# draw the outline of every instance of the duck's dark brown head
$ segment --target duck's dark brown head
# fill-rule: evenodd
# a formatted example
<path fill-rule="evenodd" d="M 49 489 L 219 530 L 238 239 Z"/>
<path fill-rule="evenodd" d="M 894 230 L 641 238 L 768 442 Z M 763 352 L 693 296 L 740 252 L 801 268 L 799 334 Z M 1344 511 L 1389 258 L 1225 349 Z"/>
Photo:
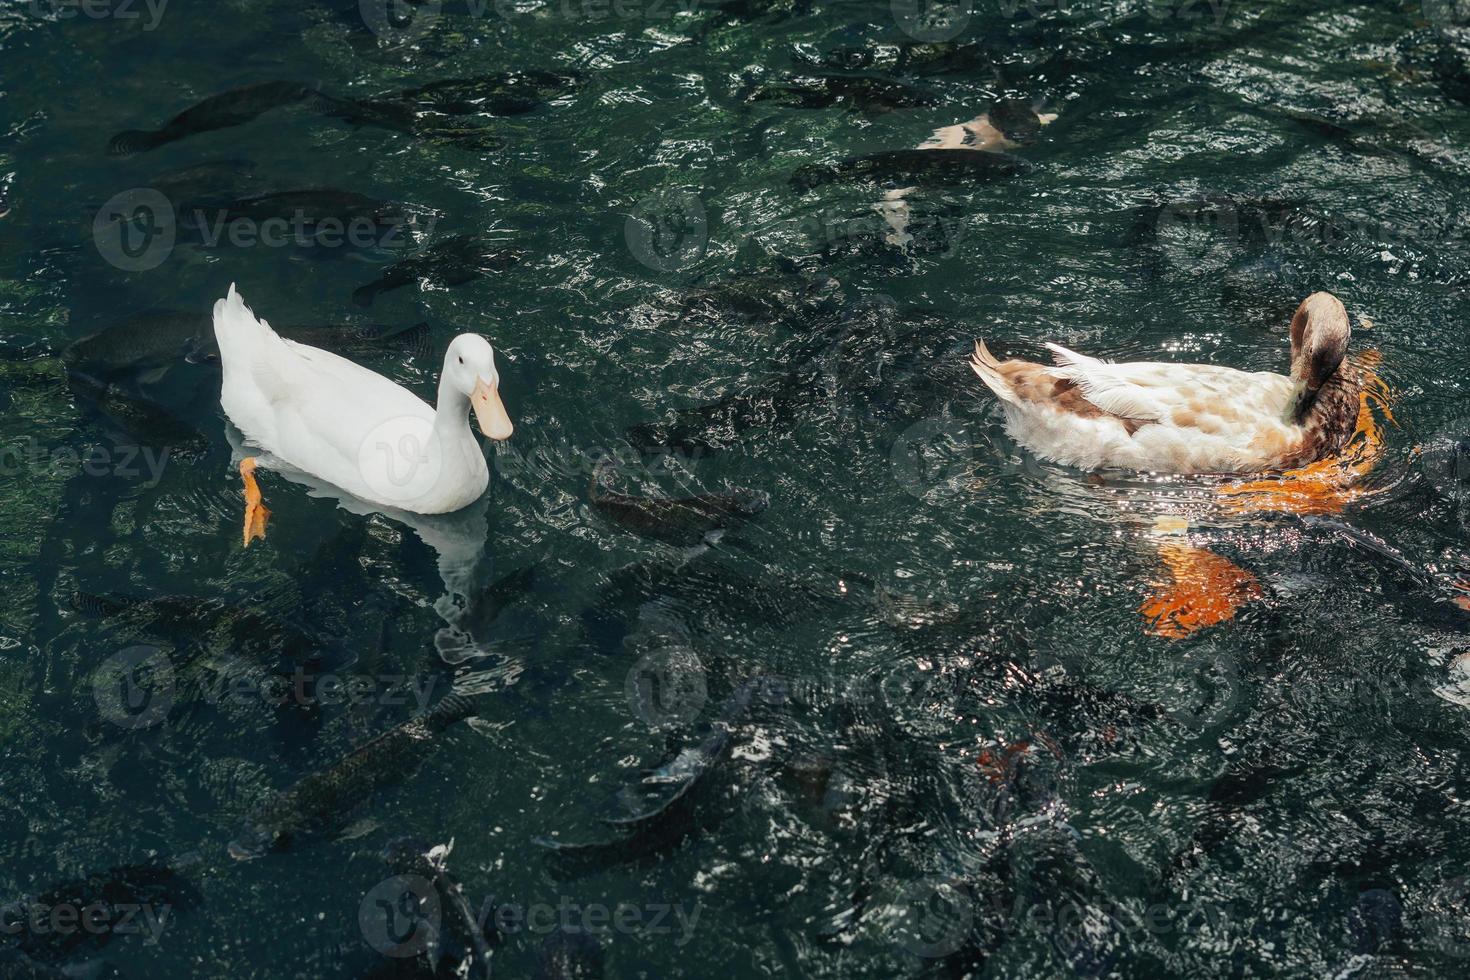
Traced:
<path fill-rule="evenodd" d="M 1297 422 L 1301 422 L 1314 404 L 1321 389 L 1337 372 L 1345 357 L 1351 333 L 1351 326 L 1344 306 L 1335 296 L 1326 292 L 1315 292 L 1302 301 L 1291 322 L 1291 378 L 1300 384 L 1301 390 L 1295 413 Z"/>

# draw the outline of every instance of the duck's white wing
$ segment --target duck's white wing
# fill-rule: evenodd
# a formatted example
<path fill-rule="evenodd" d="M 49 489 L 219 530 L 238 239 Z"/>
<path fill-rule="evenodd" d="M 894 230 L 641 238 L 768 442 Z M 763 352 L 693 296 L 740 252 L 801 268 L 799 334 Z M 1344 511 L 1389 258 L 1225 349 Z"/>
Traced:
<path fill-rule="evenodd" d="M 1168 411 L 1169 389 L 1179 383 L 1178 366 L 1154 362 L 1136 362 L 1117 364 L 1074 352 L 1054 343 L 1046 343 L 1057 366 L 1056 373 L 1074 382 L 1088 401 L 1106 413 L 1133 419 L 1153 421 L 1163 420 Z M 1165 369 L 1174 368 L 1173 380 Z"/>
<path fill-rule="evenodd" d="M 372 499 L 371 486 L 364 483 L 363 456 L 373 456 L 373 440 L 380 431 L 399 432 L 399 420 L 412 422 L 427 433 L 434 416 L 432 407 L 388 378 L 330 352 L 283 339 L 252 314 L 232 287 L 230 295 L 215 307 L 215 331 L 221 346 L 223 371 L 222 402 L 226 412 L 250 441 L 297 468 L 317 475 L 349 491 Z"/>
<path fill-rule="evenodd" d="M 1242 415 L 1272 422 L 1285 415 L 1295 392 L 1288 377 L 1267 373 L 1250 373 L 1220 366 L 1155 362 L 1112 363 L 1075 352 L 1048 342 L 1056 363 L 1055 372 L 1073 382 L 1089 402 L 1108 414 L 1144 421 L 1171 421 L 1190 427 L 1185 419 L 1225 414 L 1240 422 Z"/>

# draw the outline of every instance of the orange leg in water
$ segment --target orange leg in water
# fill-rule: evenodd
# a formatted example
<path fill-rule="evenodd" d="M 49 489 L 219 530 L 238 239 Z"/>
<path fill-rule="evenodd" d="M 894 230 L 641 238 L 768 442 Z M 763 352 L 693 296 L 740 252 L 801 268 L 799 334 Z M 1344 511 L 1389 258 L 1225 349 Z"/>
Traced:
<path fill-rule="evenodd" d="M 239 471 L 244 483 L 245 507 L 243 534 L 243 544 L 247 549 L 253 539 L 264 538 L 266 525 L 270 515 L 270 510 L 263 505 L 261 493 L 254 475 L 257 460 L 253 457 L 248 457 L 240 461 Z"/>
<path fill-rule="evenodd" d="M 1169 581 L 1159 585 L 1138 610 L 1149 622 L 1148 632 L 1171 639 L 1179 639 L 1203 628 L 1231 619 L 1245 602 L 1264 598 L 1264 593 L 1254 576 L 1228 560 L 1209 551 L 1181 543 L 1159 544 L 1160 555 L 1169 571 Z"/>

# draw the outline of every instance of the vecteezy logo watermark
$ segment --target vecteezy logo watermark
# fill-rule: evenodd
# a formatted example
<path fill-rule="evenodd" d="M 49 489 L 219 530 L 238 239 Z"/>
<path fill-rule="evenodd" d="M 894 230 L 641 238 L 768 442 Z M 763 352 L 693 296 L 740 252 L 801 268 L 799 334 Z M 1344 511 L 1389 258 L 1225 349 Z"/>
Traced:
<path fill-rule="evenodd" d="M 662 272 L 679 271 L 705 256 L 709 241 L 709 221 L 703 202 L 694 194 L 686 190 L 673 189 L 658 192 L 639 201 L 627 217 L 624 227 L 625 240 L 633 256 L 649 268 Z"/>
<path fill-rule="evenodd" d="M 899 484 L 913 496 L 930 502 L 960 494 L 973 479 L 978 460 L 975 437 L 971 424 L 946 413 L 916 422 L 901 433 L 890 451 L 890 467 Z"/>
<path fill-rule="evenodd" d="M 352 217 L 318 216 L 299 209 L 289 213 L 258 219 L 232 214 L 227 209 L 191 209 L 182 217 L 182 225 L 199 235 L 198 244 L 204 248 L 217 248 L 224 243 L 241 249 L 259 246 L 270 248 L 343 248 L 391 250 L 407 250 L 413 243 L 412 232 L 417 229 L 430 236 L 435 221 L 431 218 L 420 226 L 412 217 L 401 215 L 357 215 Z"/>
<path fill-rule="evenodd" d="M 893 18 L 901 30 L 916 40 L 925 43 L 933 43 L 953 40 L 967 28 L 972 18 L 972 5 L 976 0 L 891 0 L 890 7 Z"/>
<path fill-rule="evenodd" d="M 168 904 L 137 903 L 96 900 L 84 905 L 71 902 L 53 904 L 19 901 L 0 907 L 0 935 L 14 937 L 26 934 L 39 937 L 136 935 L 146 935 L 149 941 L 156 943 L 171 919 L 172 906 Z"/>
<path fill-rule="evenodd" d="M 377 952 L 392 958 L 411 958 L 425 952 L 441 933 L 442 909 L 438 892 L 431 881 L 419 875 L 396 875 L 379 883 L 367 892 L 359 906 L 359 926 L 366 941 Z"/>
<path fill-rule="evenodd" d="M 606 904 L 578 902 L 562 895 L 554 902 L 498 902 L 488 898 L 479 905 L 474 925 L 483 933 L 491 930 L 507 936 L 523 932 L 539 935 L 572 932 L 600 935 L 612 932 L 624 935 L 654 936 L 675 935 L 674 944 L 680 948 L 688 943 L 698 925 L 703 909 L 697 900 L 690 908 L 683 903 Z M 417 875 L 395 875 L 370 888 L 359 906 L 359 924 L 367 944 L 387 957 L 408 958 L 426 951 L 444 929 L 444 904 L 432 881 Z"/>
<path fill-rule="evenodd" d="M 136 188 L 116 194 L 98 210 L 93 222 L 93 240 L 100 254 L 108 263 L 125 272 L 147 272 L 160 266 L 172 252 L 177 236 L 176 217 L 172 203 L 159 191 L 149 188 Z"/>
<path fill-rule="evenodd" d="M 211 663 L 209 668 L 213 675 L 204 685 L 204 699 L 212 705 L 228 702 L 259 703 L 274 707 L 288 704 L 344 706 L 376 705 L 386 707 L 400 707 L 412 703 L 420 713 L 426 709 L 439 678 L 406 674 L 341 674 L 330 672 L 313 672 L 299 667 L 285 675 L 262 670 L 237 657 L 230 656 Z"/>
<path fill-rule="evenodd" d="M 1155 229 L 1156 239 L 1160 248 L 1178 266 L 1198 273 L 1217 272 L 1225 268 L 1238 252 L 1240 240 L 1240 215 L 1234 207 L 1214 207 L 1186 201 L 1167 205 L 1158 212 Z"/>
<path fill-rule="evenodd" d="M 142 29 L 151 32 L 158 27 L 170 0 L 29 0 L 29 10 L 33 16 L 47 20 L 69 20 L 80 16 L 95 20 L 112 19 L 124 21 L 135 21 L 148 17 Z"/>
<path fill-rule="evenodd" d="M 637 717 L 652 729 L 666 729 L 688 724 L 698 717 L 708 699 L 707 678 L 701 661 L 693 649 L 684 643 L 670 640 L 642 657 L 628 673 L 625 683 L 625 690 L 629 703 Z"/>
<path fill-rule="evenodd" d="M 160 649 L 150 646 L 135 646 L 123 650 L 105 660 L 93 675 L 93 696 L 102 718 L 124 729 L 141 729 L 150 727 L 162 721 L 175 701 L 175 677 L 170 659 Z"/>
<path fill-rule="evenodd" d="M 420 712 L 425 711 L 438 678 L 405 674 L 345 674 L 312 671 L 299 667 L 288 674 L 280 674 L 247 662 L 243 658 L 226 655 L 203 664 L 199 672 L 202 699 L 211 706 L 240 703 L 277 707 L 289 704 L 354 706 L 370 704 L 391 707 L 413 704 Z M 103 720 L 129 730 L 149 728 L 161 723 L 178 700 L 179 672 L 170 657 L 157 647 L 143 645 L 126 648 L 104 661 L 93 675 L 93 695 Z"/>
<path fill-rule="evenodd" d="M 321 213 L 315 206 L 294 206 L 291 195 L 270 195 L 222 208 L 176 207 L 163 193 L 151 188 L 134 188 L 115 195 L 98 210 L 93 223 L 93 241 L 101 256 L 113 266 L 127 272 L 147 272 L 166 262 L 181 239 L 201 249 L 268 247 L 408 251 L 419 236 L 432 236 L 436 216 L 400 213 L 388 204 L 350 207 L 342 214 Z"/>
<path fill-rule="evenodd" d="M 384 46 L 397 47 L 414 43 L 426 37 L 436 26 L 442 13 L 443 0 L 359 0 L 359 11 L 365 24 Z"/>
<path fill-rule="evenodd" d="M 32 437 L 21 444 L 0 447 L 0 477 L 14 478 L 40 472 L 56 473 L 68 478 L 78 475 L 97 477 L 112 476 L 131 479 L 148 474 L 144 487 L 152 488 L 160 482 L 171 451 L 167 446 L 157 451 L 151 447 L 119 445 L 113 447 L 95 446 L 83 451 L 64 446 L 44 447 Z"/>
<path fill-rule="evenodd" d="M 1238 664 L 1231 655 L 1204 645 L 1185 654 L 1180 663 L 1185 668 L 1189 689 L 1184 692 L 1177 707 L 1167 709 L 1168 715 L 1185 726 L 1203 731 L 1213 728 L 1225 720 L 1239 698 L 1241 687 Z"/>
<path fill-rule="evenodd" d="M 428 497 L 439 489 L 443 473 L 443 448 L 431 418 L 404 415 L 391 418 L 374 427 L 360 443 L 357 460 L 359 475 L 378 502 L 400 507 Z"/>

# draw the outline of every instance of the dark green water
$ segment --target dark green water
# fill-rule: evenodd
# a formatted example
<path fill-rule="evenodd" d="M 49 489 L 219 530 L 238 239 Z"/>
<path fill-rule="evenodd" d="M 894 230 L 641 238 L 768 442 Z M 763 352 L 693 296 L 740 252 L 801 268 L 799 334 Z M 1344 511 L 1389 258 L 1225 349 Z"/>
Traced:
<path fill-rule="evenodd" d="M 941 43 L 899 3 L 421 5 L 408 43 L 382 44 L 350 1 L 96 6 L 97 18 L 51 2 L 0 7 L 0 364 L 4 478 L 0 478 L 0 896 L 42 893 L 52 884 L 145 861 L 182 861 L 198 900 L 178 903 L 155 942 L 134 934 L 56 958 L 131 977 L 348 977 L 424 961 L 378 954 L 393 836 L 454 844 L 449 864 L 475 908 L 557 909 L 597 931 L 607 976 L 1462 976 L 1470 959 L 1467 616 L 1452 584 L 1470 578 L 1470 35 L 1455 3 L 978 3 Z M 1225 515 L 1202 480 L 1097 479 L 1037 461 L 1006 436 L 963 360 L 977 335 L 1004 352 L 1037 357 L 1044 339 L 1109 356 L 1285 370 L 1287 321 L 1301 297 L 1318 288 L 1342 297 L 1397 397 L 1387 450 L 1364 497 L 1329 523 L 1290 515 Z M 475 330 L 495 343 L 516 434 L 491 449 L 492 485 L 484 507 L 449 532 L 499 584 L 474 617 L 478 657 L 436 648 L 445 591 L 435 550 L 404 524 L 261 478 L 273 513 L 265 540 L 244 550 L 217 372 L 164 314 L 204 314 L 232 283 L 273 324 L 430 324 L 427 345 L 367 345 L 352 356 L 430 396 L 445 344 Z M 93 220 L 117 194 L 163 187 L 174 199 L 203 201 L 326 187 L 396 203 L 419 217 L 422 245 L 472 233 L 524 252 L 523 262 L 460 285 L 415 280 L 365 308 L 352 301 L 403 249 L 204 245 L 119 256 L 116 227 Z M 582 73 L 581 84 L 524 112 L 452 117 L 472 138 L 419 135 L 349 122 L 298 104 L 130 157 L 109 156 L 120 130 L 153 129 L 199 99 L 242 85 L 287 79 L 357 100 L 442 80 L 523 68 Z M 801 194 L 789 180 L 804 165 L 913 144 L 1004 95 L 1041 101 L 1060 116 L 1011 179 L 924 186 L 912 198 L 917 242 L 904 252 L 883 242 L 875 186 L 831 184 Z M 247 864 L 225 856 L 255 804 L 414 713 L 388 690 L 399 679 L 476 693 L 481 715 L 424 747 L 422 766 L 351 808 L 325 833 Z M 1250 570 L 1266 596 L 1232 621 L 1177 641 L 1149 635 L 1137 610 L 1161 566 L 1151 530 L 1157 517 L 1183 515 L 1192 540 Z M 716 730 L 722 704 L 752 676 L 781 679 L 777 701 L 730 716 L 731 752 L 697 787 L 689 813 L 583 864 L 551 861 L 539 838 L 610 840 L 627 786 Z M 592 460 L 618 454 L 625 490 L 691 494 L 736 485 L 770 494 L 770 509 L 698 553 L 629 533 L 588 501 Z M 258 683 L 286 629 L 371 695 L 316 705 L 266 703 Z M 855 73 L 927 92 L 926 103 L 894 110 L 746 96 L 790 77 Z M 100 696 L 128 649 L 159 650 L 173 669 L 172 691 L 143 679 L 126 707 Z M 531 976 L 553 920 L 507 931 L 492 958 L 499 976 Z M 662 453 L 639 427 L 732 396 L 749 411 L 706 421 Z M 77 339 L 134 322 L 92 360 L 113 370 L 105 398 L 62 365 Z M 156 607 L 96 616 L 79 594 L 199 599 L 171 622 Z"/>

